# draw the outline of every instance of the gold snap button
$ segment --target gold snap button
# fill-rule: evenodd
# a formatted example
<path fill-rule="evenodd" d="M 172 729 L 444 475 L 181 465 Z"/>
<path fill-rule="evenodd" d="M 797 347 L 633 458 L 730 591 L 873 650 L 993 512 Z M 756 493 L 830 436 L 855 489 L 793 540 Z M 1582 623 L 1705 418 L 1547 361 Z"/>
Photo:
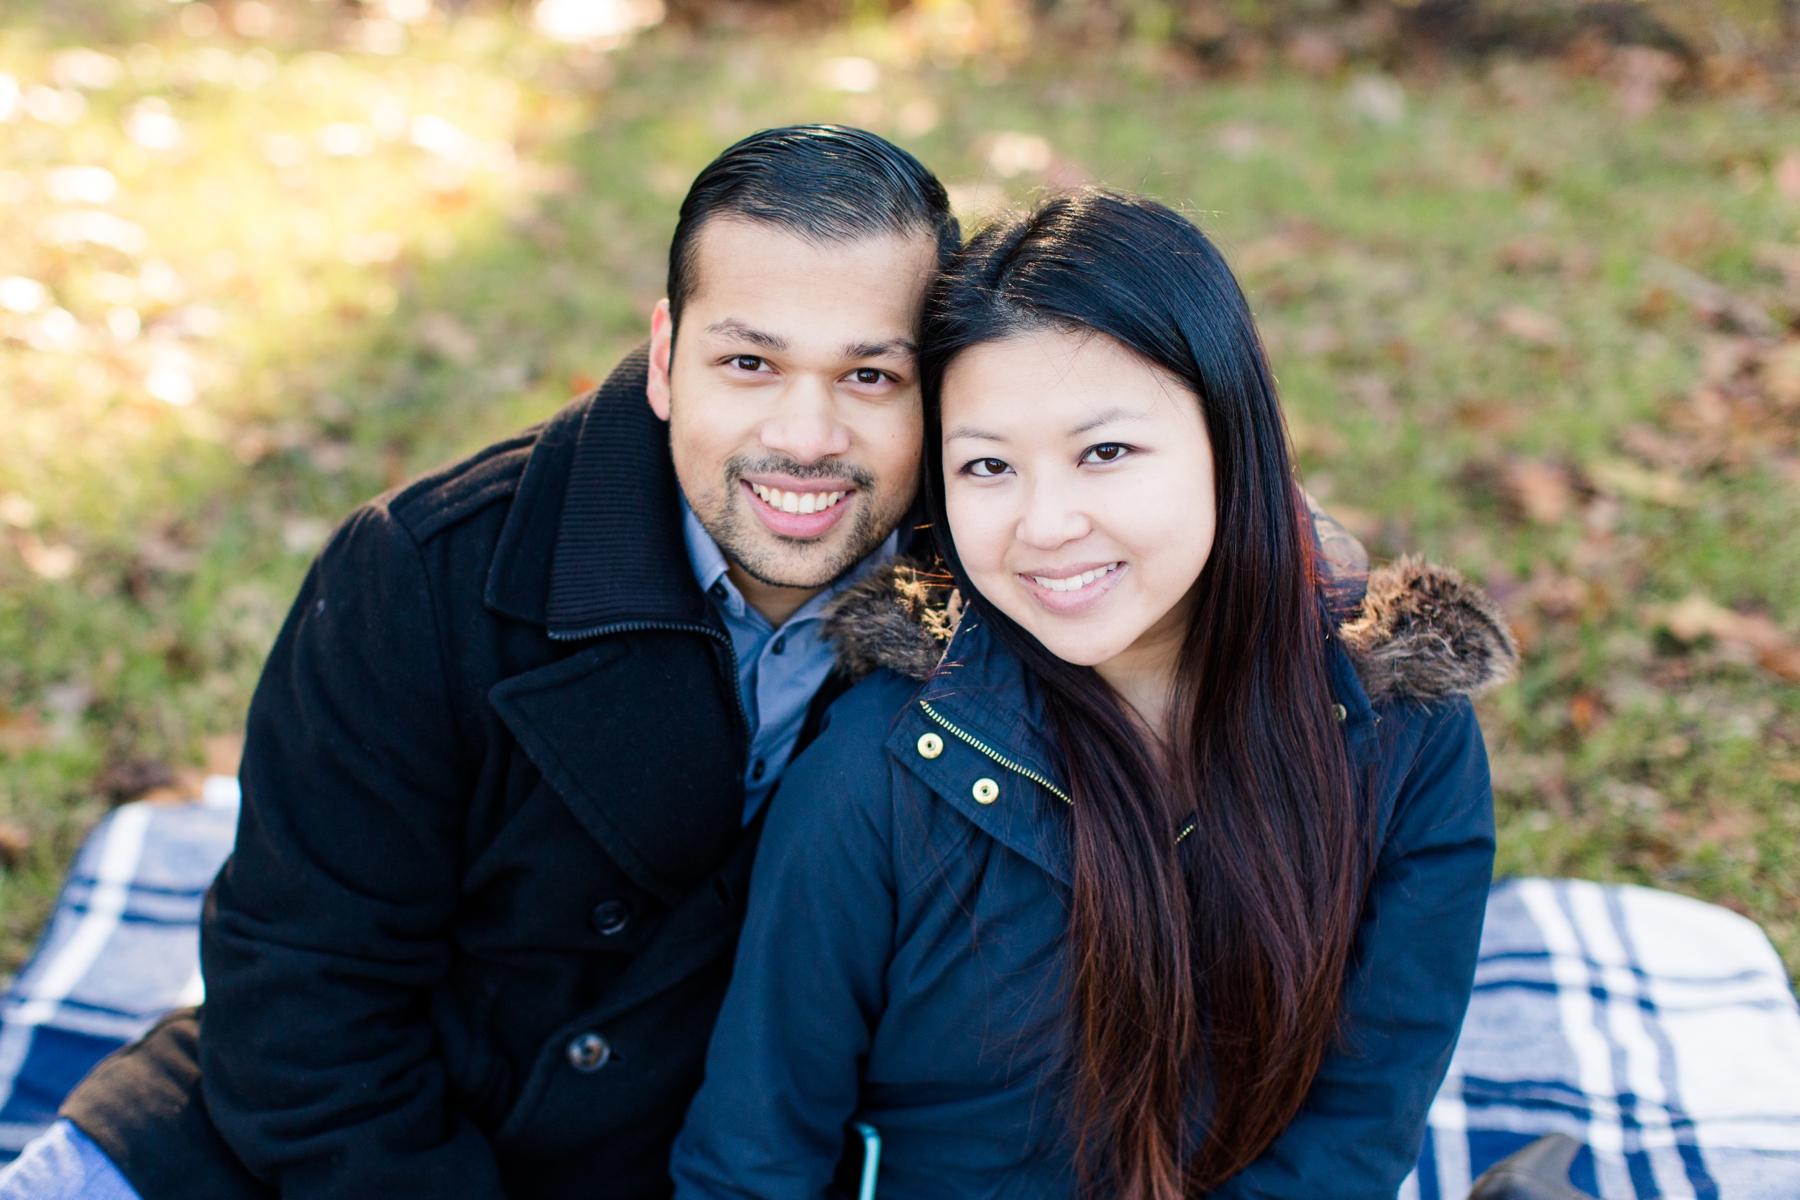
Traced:
<path fill-rule="evenodd" d="M 935 759 L 942 753 L 944 746 L 942 738 L 935 733 L 927 732 L 918 739 L 917 746 L 918 754 L 927 759 Z"/>
<path fill-rule="evenodd" d="M 999 788 L 996 782 L 990 778 L 983 778 L 976 781 L 972 790 L 974 799 L 979 803 L 985 805 L 991 804 L 998 798 Z"/>

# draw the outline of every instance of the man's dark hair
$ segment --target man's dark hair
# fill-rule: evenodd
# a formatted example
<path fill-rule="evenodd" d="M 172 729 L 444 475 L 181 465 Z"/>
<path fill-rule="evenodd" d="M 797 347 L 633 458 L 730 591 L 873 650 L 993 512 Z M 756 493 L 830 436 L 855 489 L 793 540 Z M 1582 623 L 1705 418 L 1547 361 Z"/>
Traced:
<path fill-rule="evenodd" d="M 930 234 L 937 240 L 941 262 L 947 262 L 960 243 L 960 232 L 943 185 L 914 156 L 868 131 L 843 126 L 816 124 L 769 129 L 748 136 L 725 150 L 697 176 L 683 203 L 671 245 L 667 285 L 672 319 L 676 325 L 695 288 L 695 248 L 701 227 L 712 217 L 727 216 L 774 225 L 814 242 L 841 242 L 888 234 Z"/>

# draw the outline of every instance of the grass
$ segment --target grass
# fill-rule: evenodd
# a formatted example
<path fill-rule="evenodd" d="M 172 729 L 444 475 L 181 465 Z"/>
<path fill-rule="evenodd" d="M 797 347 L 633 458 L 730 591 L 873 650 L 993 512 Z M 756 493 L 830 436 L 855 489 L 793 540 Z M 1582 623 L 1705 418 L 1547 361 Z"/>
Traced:
<path fill-rule="evenodd" d="M 1264 76 L 1205 81 L 1153 46 L 1077 56 L 1033 46 L 1006 7 L 939 4 L 898 19 L 820 33 L 653 30 L 610 52 L 562 47 L 494 12 L 371 31 L 306 11 L 212 30 L 199 4 L 145 9 L 87 35 L 112 68 L 20 17 L 0 24 L 0 62 L 31 110 L 0 121 L 0 275 L 42 283 L 1 287 L 0 364 L 0 905 L 0 969 L 23 961 L 75 846 L 113 799 L 226 750 L 289 598 L 329 525 L 380 489 L 552 412 L 644 335 L 679 197 L 699 166 L 741 133 L 794 120 L 847 120 L 893 135 L 947 179 L 966 214 L 1084 178 L 1151 193 L 1191 211 L 1233 257 L 1262 320 L 1290 410 L 1306 481 L 1384 557 L 1417 550 L 1458 566 L 1494 589 L 1528 647 L 1522 679 L 1483 704 L 1501 818 L 1500 870 L 1625 880 L 1683 891 L 1751 915 L 1800 973 L 1800 659 L 1790 638 L 1800 620 L 1799 342 L 1800 112 L 1740 98 L 1684 97 L 1627 120 L 1604 84 L 1547 67 L 1508 63 L 1421 78 Z"/>

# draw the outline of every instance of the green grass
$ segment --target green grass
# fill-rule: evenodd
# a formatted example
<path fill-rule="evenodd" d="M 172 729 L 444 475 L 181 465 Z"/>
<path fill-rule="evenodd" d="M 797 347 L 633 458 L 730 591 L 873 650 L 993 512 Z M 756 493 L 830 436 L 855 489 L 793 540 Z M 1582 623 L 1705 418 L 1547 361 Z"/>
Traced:
<path fill-rule="evenodd" d="M 1800 114 L 1731 98 L 1678 100 L 1628 123 L 1602 84 L 1518 64 L 1405 81 L 1398 115 L 1391 80 L 1198 79 L 1152 47 L 1072 57 L 1029 44 L 1006 8 L 938 5 L 892 22 L 818 34 L 654 31 L 609 54 L 564 49 L 494 14 L 417 26 L 398 56 L 346 50 L 322 19 L 257 41 L 225 30 L 197 37 L 149 9 L 122 44 L 93 43 L 124 66 L 71 123 L 0 122 L 0 276 L 40 280 L 71 319 L 0 311 L 0 752 L 0 818 L 31 841 L 0 877 L 0 968 L 22 961 L 77 841 L 106 809 L 95 779 L 122 761 L 198 765 L 208 738 L 237 730 L 262 657 L 323 530 L 381 488 L 550 413 L 644 335 L 681 191 L 710 156 L 745 131 L 794 120 L 841 119 L 891 134 L 941 174 L 967 209 L 1084 177 L 1151 193 L 1191 211 L 1237 262 L 1266 332 L 1297 434 L 1306 481 L 1384 557 L 1416 550 L 1460 567 L 1495 589 L 1529 647 L 1523 678 L 1482 705 L 1499 797 L 1502 871 L 1579 875 L 1675 888 L 1752 915 L 1800 972 L 1800 689 L 1770 670 L 1718 609 L 1710 637 L 1657 612 L 1698 592 L 1730 611 L 1767 615 L 1762 650 L 1800 623 L 1798 401 L 1773 363 L 1718 381 L 1717 400 L 1691 400 L 1731 344 L 1670 280 L 1670 261 L 1789 321 L 1800 302 L 1764 245 L 1795 247 L 1800 204 L 1777 185 L 1783 156 L 1800 151 Z M 45 220 L 73 208 L 110 212 L 145 231 L 141 250 L 47 242 Z M 27 87 L 51 82 L 61 47 L 21 19 L 0 28 L 0 68 Z M 52 199 L 50 170 L 75 163 L 107 167 L 119 194 L 97 204 Z M 879 65 L 872 92 L 835 91 L 823 63 L 850 54 Z M 153 127 L 163 110 L 180 124 L 180 142 L 157 150 Z"/>

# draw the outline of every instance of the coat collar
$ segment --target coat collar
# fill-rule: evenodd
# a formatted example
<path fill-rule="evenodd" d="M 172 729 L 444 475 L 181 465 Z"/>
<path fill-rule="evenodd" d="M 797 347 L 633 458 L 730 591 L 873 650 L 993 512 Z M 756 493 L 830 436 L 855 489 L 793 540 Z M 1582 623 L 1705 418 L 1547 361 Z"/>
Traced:
<path fill-rule="evenodd" d="M 528 460 L 497 546 L 486 587 L 485 602 L 492 611 L 545 627 L 552 639 L 576 640 L 625 623 L 698 624 L 708 621 L 706 603 L 689 567 L 681 527 L 681 498 L 669 450 L 668 426 L 651 412 L 646 397 L 648 347 L 642 344 L 625 357 L 597 390 L 567 406 L 545 424 Z"/>

